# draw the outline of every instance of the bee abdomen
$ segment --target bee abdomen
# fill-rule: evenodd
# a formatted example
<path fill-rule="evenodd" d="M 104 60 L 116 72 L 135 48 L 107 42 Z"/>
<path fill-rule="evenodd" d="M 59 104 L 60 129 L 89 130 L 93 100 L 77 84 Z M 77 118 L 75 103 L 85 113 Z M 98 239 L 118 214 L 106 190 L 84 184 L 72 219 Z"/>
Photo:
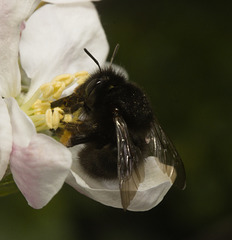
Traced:
<path fill-rule="evenodd" d="M 94 178 L 110 179 L 114 179 L 117 178 L 117 148 L 111 144 L 106 145 L 101 148 L 96 148 L 95 144 L 91 143 L 88 143 L 82 150 L 79 154 L 80 163 L 81 165 L 88 175 Z"/>

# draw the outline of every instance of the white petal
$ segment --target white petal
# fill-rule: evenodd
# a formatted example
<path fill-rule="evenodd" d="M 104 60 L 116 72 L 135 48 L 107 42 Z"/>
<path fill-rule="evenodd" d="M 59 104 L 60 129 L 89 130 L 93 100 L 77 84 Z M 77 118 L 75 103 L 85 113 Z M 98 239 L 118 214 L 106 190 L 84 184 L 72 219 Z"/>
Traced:
<path fill-rule="evenodd" d="M 0 95 L 6 97 L 12 96 L 14 97 L 19 94 L 21 85 L 20 80 L 20 75 L 18 63 L 18 52 L 20 35 L 20 31 L 21 23 L 29 16 L 36 6 L 39 1 L 27 0 L 0 0 L 0 24 L 1 22 L 0 34 L 1 38 L 0 43 Z"/>
<path fill-rule="evenodd" d="M 11 98 L 5 100 L 7 104 L 12 127 L 13 141 L 13 147 L 10 158 L 10 167 L 15 181 L 18 187 L 25 197 L 30 205 L 35 208 L 41 208 L 48 203 L 53 196 L 60 190 L 69 172 L 72 159 L 70 151 L 65 147 L 50 137 L 42 134 L 37 134 L 34 126 L 30 119 L 26 115 L 19 107 L 15 99 Z"/>
<path fill-rule="evenodd" d="M 146 157 L 145 172 L 145 180 L 144 182 L 140 184 L 138 191 L 136 195 L 128 209 L 128 210 L 137 211 L 144 211 L 149 210 L 154 207 L 161 202 L 163 198 L 171 187 L 172 186 L 172 182 L 170 178 L 165 174 L 162 171 L 157 163 L 158 159 L 154 157 L 148 157 L 147 159 Z"/>
<path fill-rule="evenodd" d="M 0 133 L 0 180 L 1 180 L 5 173 L 8 165 L 9 163 L 10 154 L 12 149 L 12 131 L 11 126 L 10 119 L 7 107 L 3 99 L 1 97 L 0 100 L 0 130 L 1 128 Z"/>
<path fill-rule="evenodd" d="M 168 191 L 172 185 L 170 178 L 165 174 L 162 171 L 156 163 L 157 159 L 153 157 L 146 158 L 145 167 L 145 179 L 143 183 L 141 183 L 137 192 L 128 209 L 132 211 L 145 211 L 150 209 L 157 205 L 161 201 Z M 120 196 L 119 185 L 117 180 L 113 181 L 108 181 L 104 180 L 100 181 L 92 178 L 87 175 L 82 169 L 80 165 L 78 160 L 76 160 L 71 168 L 71 172 L 66 180 L 67 183 L 83 194 L 103 204 L 114 207 L 118 208 L 122 208 Z M 79 150 L 81 147 L 79 145 Z"/>
<path fill-rule="evenodd" d="M 11 98 L 7 99 L 5 99 L 6 104 L 7 102 L 12 128 L 13 136 L 13 140 L 14 144 L 15 144 L 22 147 L 27 147 L 30 143 L 32 136 L 36 135 L 36 131 L 33 123 L 29 117 L 19 108 L 18 104 L 15 99 Z"/>
<path fill-rule="evenodd" d="M 90 1 L 81 3 L 62 5 L 55 5 L 47 4 L 36 11 L 29 19 L 26 24 L 26 28 L 23 32 L 20 47 L 21 63 L 28 76 L 32 81 L 30 89 L 26 100 L 30 97 L 39 86 L 43 83 L 51 81 L 57 75 L 65 73 L 72 73 L 83 70 L 88 71 L 96 66 L 83 50 L 83 48 L 87 48 L 99 61 L 100 63 L 104 62 L 108 51 L 108 45 L 105 34 L 103 30 L 96 10 L 94 6 Z"/>
<path fill-rule="evenodd" d="M 24 196 L 27 200 L 29 205 L 37 209 L 41 208 L 47 204 L 55 194 L 59 191 L 63 184 L 66 178 L 70 168 L 71 164 L 71 154 L 69 150 L 58 142 L 47 136 L 42 134 L 38 134 L 32 137 L 29 147 L 23 148 L 14 144 L 10 162 L 11 170 L 15 181 L 18 187 Z"/>
<path fill-rule="evenodd" d="M 66 4 L 70 3 L 85 2 L 92 2 L 89 0 L 46 0 L 45 2 L 57 4 Z M 92 0 L 95 1 L 101 1 L 99 0 Z"/>

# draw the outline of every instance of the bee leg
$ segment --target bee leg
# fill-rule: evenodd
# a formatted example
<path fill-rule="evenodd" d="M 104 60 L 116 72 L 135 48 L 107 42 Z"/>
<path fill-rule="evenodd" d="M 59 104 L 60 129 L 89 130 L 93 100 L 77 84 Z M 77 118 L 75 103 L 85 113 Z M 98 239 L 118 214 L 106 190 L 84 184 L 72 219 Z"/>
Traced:
<path fill-rule="evenodd" d="M 62 108 L 65 112 L 69 112 L 72 113 L 77 110 L 81 107 L 83 106 L 83 102 L 80 101 L 80 96 L 75 93 L 72 94 L 66 97 L 64 97 L 55 101 L 51 102 L 51 107 L 52 109 L 56 107 L 58 107 Z"/>
<path fill-rule="evenodd" d="M 91 141 L 92 137 L 90 135 L 80 134 L 76 135 L 74 134 L 73 136 L 73 132 L 69 130 L 65 129 L 59 129 L 55 131 L 55 133 L 59 138 L 60 142 L 67 147 L 71 147 L 76 145 L 86 143 Z"/>
<path fill-rule="evenodd" d="M 70 147 L 80 144 L 86 143 L 91 141 L 92 137 L 91 135 L 77 135 L 79 136 L 74 136 L 70 138 L 66 146 L 69 147 Z"/>
<path fill-rule="evenodd" d="M 68 102 L 69 98 L 73 96 L 73 94 L 71 95 L 70 96 L 61 98 L 55 101 L 51 102 L 51 108 L 59 107 L 67 105 L 67 100 Z"/>
<path fill-rule="evenodd" d="M 62 137 L 64 137 L 65 141 L 61 141 L 68 147 L 71 147 L 80 144 L 87 143 L 93 141 L 94 138 L 96 134 L 96 126 L 92 123 L 87 122 L 83 122 L 79 121 L 81 122 L 71 123 L 67 123 L 66 125 L 63 133 L 64 133 Z"/>

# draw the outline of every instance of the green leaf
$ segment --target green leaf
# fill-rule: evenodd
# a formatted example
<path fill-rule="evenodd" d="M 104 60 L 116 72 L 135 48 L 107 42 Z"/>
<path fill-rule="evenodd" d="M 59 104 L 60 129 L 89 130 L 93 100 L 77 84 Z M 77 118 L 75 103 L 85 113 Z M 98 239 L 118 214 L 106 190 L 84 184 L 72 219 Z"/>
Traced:
<path fill-rule="evenodd" d="M 6 196 L 17 192 L 19 191 L 13 179 L 12 174 L 5 176 L 0 182 L 0 197 Z"/>

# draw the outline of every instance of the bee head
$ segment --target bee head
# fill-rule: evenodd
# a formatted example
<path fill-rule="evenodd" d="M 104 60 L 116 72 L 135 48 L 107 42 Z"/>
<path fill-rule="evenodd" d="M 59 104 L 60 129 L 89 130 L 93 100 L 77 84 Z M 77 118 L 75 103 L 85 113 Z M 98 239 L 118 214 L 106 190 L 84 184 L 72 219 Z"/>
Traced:
<path fill-rule="evenodd" d="M 119 44 L 117 44 L 112 55 L 110 63 L 108 68 L 102 70 L 100 65 L 96 58 L 85 48 L 84 49 L 85 53 L 95 62 L 99 69 L 97 72 L 92 75 L 91 76 L 86 84 L 85 95 L 86 93 L 86 104 L 88 108 L 93 109 L 94 105 L 99 101 L 96 100 L 100 100 L 103 95 L 100 94 L 107 94 L 109 90 L 115 86 L 120 84 L 125 81 L 124 77 L 120 74 L 116 73 L 112 68 L 112 64 L 115 57 L 119 48 Z"/>
<path fill-rule="evenodd" d="M 102 70 L 97 60 L 85 49 L 85 51 L 93 60 L 98 66 L 99 70 L 90 76 L 90 78 L 86 81 L 85 90 L 85 106 L 87 111 L 97 122 L 101 122 L 103 126 L 109 125 L 113 124 L 113 119 L 115 116 L 115 109 L 117 109 L 117 114 L 121 115 L 130 127 L 137 129 L 139 127 L 143 128 L 144 123 L 149 123 L 152 119 L 153 115 L 148 100 L 140 88 L 131 83 L 129 83 L 123 73 L 119 71 L 114 70 L 112 66 L 113 59 L 117 52 L 119 45 L 117 45 L 112 56 L 109 67 Z"/>
<path fill-rule="evenodd" d="M 89 57 L 95 62 L 99 69 L 99 70 L 90 76 L 85 85 L 85 107 L 88 113 L 95 116 L 99 116 L 103 114 L 111 117 L 113 110 L 111 106 L 111 102 L 110 97 L 112 91 L 116 88 L 124 84 L 126 80 L 122 73 L 115 71 L 112 66 L 113 60 L 116 55 L 119 48 L 119 44 L 117 44 L 112 55 L 109 66 L 106 68 L 102 69 L 99 63 L 95 57 L 85 48 L 84 50 Z"/>
<path fill-rule="evenodd" d="M 110 107 L 110 106 L 112 102 L 111 95 L 115 92 L 117 88 L 124 85 L 126 81 L 124 76 L 121 74 L 115 71 L 114 71 L 111 66 L 110 68 L 104 69 L 93 74 L 90 77 L 86 83 L 85 94 L 86 97 L 85 102 L 88 108 L 96 113 L 96 111 L 101 111 L 101 106 L 103 105 L 105 110 L 109 109 L 109 111 L 113 110 Z"/>

